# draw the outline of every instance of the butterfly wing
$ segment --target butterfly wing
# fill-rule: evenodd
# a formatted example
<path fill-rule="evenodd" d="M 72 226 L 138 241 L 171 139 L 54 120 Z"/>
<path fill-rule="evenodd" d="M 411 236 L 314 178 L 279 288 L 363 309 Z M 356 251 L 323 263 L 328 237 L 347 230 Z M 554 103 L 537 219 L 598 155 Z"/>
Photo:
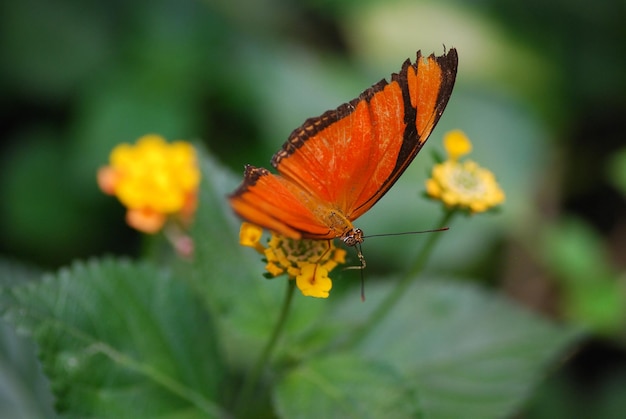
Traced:
<path fill-rule="evenodd" d="M 383 80 L 365 91 L 356 99 L 316 118 L 308 119 L 299 130 L 294 131 L 281 150 L 274 156 L 272 163 L 279 173 L 328 205 L 342 212 L 351 221 L 362 215 L 387 192 L 416 156 L 439 120 L 450 97 L 455 79 L 458 60 L 456 50 L 452 49 L 445 55 L 438 57 L 431 55 L 425 59 L 418 51 L 416 62 L 405 61 L 399 74 L 393 74 L 390 82 Z"/>
<path fill-rule="evenodd" d="M 450 97 L 455 79 L 458 60 L 456 50 L 452 50 L 440 57 L 432 55 L 424 59 L 418 51 L 416 62 L 405 61 L 399 74 L 393 74 L 390 82 L 383 80 L 366 90 L 357 98 L 316 118 L 309 119 L 291 134 L 288 140 L 272 159 L 272 163 L 281 175 L 273 175 L 264 169 L 248 168 L 243 183 L 229 199 L 233 209 L 244 219 L 289 237 L 330 238 L 340 236 L 350 223 L 364 213 L 386 193 L 408 166 L 423 145 L 439 119 Z"/>
<path fill-rule="evenodd" d="M 315 197 L 305 193 L 294 184 L 282 177 L 272 174 L 268 170 L 247 165 L 244 174 L 244 180 L 240 187 L 229 197 L 230 203 L 234 211 L 242 218 L 250 222 L 294 239 L 299 239 L 304 236 L 309 238 L 328 239 L 335 238 L 336 234 L 323 222 L 319 212 L 324 210 L 324 206 L 315 202 Z"/>

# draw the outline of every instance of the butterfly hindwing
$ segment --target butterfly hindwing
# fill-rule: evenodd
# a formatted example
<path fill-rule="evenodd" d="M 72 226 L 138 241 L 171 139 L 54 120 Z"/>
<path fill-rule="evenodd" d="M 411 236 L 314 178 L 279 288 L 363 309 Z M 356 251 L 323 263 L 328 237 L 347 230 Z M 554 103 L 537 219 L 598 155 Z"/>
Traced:
<path fill-rule="evenodd" d="M 320 238 L 334 238 L 335 234 L 330 234 L 328 226 L 321 223 L 318 217 L 311 209 L 312 204 L 307 201 L 307 196 L 301 193 L 290 183 L 280 176 L 272 174 L 268 170 L 247 165 L 245 170 L 243 183 L 230 197 L 230 203 L 233 209 L 239 216 L 248 221 L 291 238 L 299 239 L 304 232 L 306 236 Z"/>

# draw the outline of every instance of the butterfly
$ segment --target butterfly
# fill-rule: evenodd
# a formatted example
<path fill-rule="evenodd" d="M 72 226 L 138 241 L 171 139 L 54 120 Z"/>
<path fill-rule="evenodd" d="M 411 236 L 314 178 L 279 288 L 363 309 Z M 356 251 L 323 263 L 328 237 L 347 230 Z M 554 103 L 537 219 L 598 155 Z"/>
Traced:
<path fill-rule="evenodd" d="M 292 133 L 279 151 L 272 157 L 271 164 L 279 174 L 274 174 L 266 169 L 246 165 L 243 182 L 229 197 L 230 206 L 242 219 L 292 239 L 329 239 L 339 238 L 348 246 L 360 245 L 364 239 L 363 230 L 354 227 L 353 222 L 371 208 L 394 184 L 419 152 L 442 115 L 451 95 L 455 81 L 458 62 L 457 50 L 452 49 L 441 56 L 431 55 L 425 58 L 418 50 L 416 61 L 405 60 L 399 73 L 393 73 L 389 82 L 384 79 L 367 89 L 356 98 L 317 117 L 308 119 Z"/>

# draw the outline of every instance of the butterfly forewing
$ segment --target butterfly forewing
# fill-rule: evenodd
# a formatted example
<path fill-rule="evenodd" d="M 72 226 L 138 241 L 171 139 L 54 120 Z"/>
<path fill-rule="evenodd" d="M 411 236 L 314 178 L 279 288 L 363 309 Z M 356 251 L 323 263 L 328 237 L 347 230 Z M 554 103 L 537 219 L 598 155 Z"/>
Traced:
<path fill-rule="evenodd" d="M 359 200 L 371 196 L 378 188 L 376 184 L 381 182 L 389 175 L 400 147 L 400 142 L 393 140 L 404 131 L 404 124 L 401 117 L 401 102 L 397 101 L 391 106 L 387 106 L 388 102 L 393 102 L 398 96 L 387 92 L 397 90 L 397 86 L 380 83 L 370 91 L 366 92 L 360 97 L 336 110 L 326 114 L 319 121 L 313 120 L 310 123 L 317 128 L 298 131 L 291 138 L 286 149 L 290 149 L 292 144 L 298 144 L 296 151 L 288 155 L 280 152 L 274 158 L 275 166 L 280 174 L 316 198 L 322 204 L 339 211 L 349 217 L 351 210 Z"/>
<path fill-rule="evenodd" d="M 452 50 L 439 58 L 432 55 L 424 59 L 418 51 L 416 62 L 412 64 L 407 60 L 403 65 L 401 72 L 392 76 L 392 85 L 398 85 L 401 91 L 404 126 L 404 131 L 400 137 L 394 137 L 394 141 L 399 143 L 398 153 L 393 152 L 394 163 L 389 175 L 382 182 L 376 183 L 381 179 L 375 179 L 370 186 L 379 188 L 370 195 L 365 195 L 362 200 L 358 201 L 350 214 L 350 219 L 354 220 L 371 208 L 393 185 L 415 157 L 428 138 L 442 114 L 447 104 L 451 94 L 455 79 L 458 60 L 456 49 Z"/>

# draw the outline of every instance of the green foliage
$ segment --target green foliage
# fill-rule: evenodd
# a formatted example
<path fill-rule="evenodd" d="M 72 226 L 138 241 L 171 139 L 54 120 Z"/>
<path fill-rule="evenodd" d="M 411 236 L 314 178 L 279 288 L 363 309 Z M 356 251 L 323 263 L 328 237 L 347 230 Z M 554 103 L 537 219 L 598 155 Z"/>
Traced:
<path fill-rule="evenodd" d="M 43 369 L 50 382 L 58 412 L 71 417 L 225 417 L 242 408 L 236 401 L 240 378 L 251 368 L 275 322 L 285 278 L 268 281 L 261 278 L 261 262 L 236 244 L 236 223 L 223 201 L 223 188 L 229 188 L 233 178 L 208 157 L 204 157 L 201 205 L 194 231 L 197 246 L 194 262 L 178 261 L 167 267 L 167 260 L 136 262 L 108 258 L 75 263 L 53 275 L 25 284 L 5 287 L 0 301 L 5 320 L 35 340 Z M 353 346 L 345 343 L 351 332 L 363 327 L 368 315 L 399 278 L 391 277 L 368 286 L 368 301 L 361 304 L 356 283 L 343 295 L 339 293 L 324 301 L 297 297 L 284 336 L 264 377 L 263 388 L 247 408 L 249 417 L 256 417 L 264 404 L 281 417 L 379 417 L 383 412 L 391 417 L 472 418 L 498 417 L 515 411 L 552 363 L 572 345 L 578 335 L 573 329 L 557 326 L 515 307 L 511 302 L 483 289 L 443 278 L 418 281 L 390 315 L 374 326 Z"/>
<path fill-rule="evenodd" d="M 389 317 L 372 331 L 360 346 L 359 351 L 369 359 L 378 359 L 395 368 L 416 390 L 426 417 L 447 418 L 463 417 L 472 418 L 502 417 L 515 410 L 542 377 L 546 367 L 563 355 L 563 351 L 580 335 L 575 329 L 561 327 L 550 323 L 517 307 L 506 299 L 479 287 L 443 278 L 435 278 L 430 280 L 420 280 L 404 297 Z M 389 292 L 394 283 L 387 283 L 378 291 Z M 345 304 L 345 309 L 349 311 L 349 304 Z"/>
<path fill-rule="evenodd" d="M 395 418 L 420 417 L 419 396 L 397 372 L 386 364 L 357 357 L 353 354 L 344 354 L 318 358 L 290 370 L 278 384 L 275 394 L 276 407 L 280 417 L 291 418 L 311 418 L 315 417 L 338 418 L 378 418 L 382 417 Z"/>
<path fill-rule="evenodd" d="M 623 196 L 626 196 L 626 149 L 622 149 L 614 154 L 608 165 L 608 170 L 609 180 L 615 187 L 619 189 Z"/>
<path fill-rule="evenodd" d="M 626 304 L 623 260 L 626 183 L 623 118 L 626 107 L 626 37 L 623 1 L 432 2 L 363 0 L 283 2 L 278 0 L 213 2 L 162 0 L 147 2 L 95 2 L 24 0 L 0 4 L 0 73 L 2 144 L 0 166 L 0 252 L 26 260 L 25 264 L 0 260 L 1 310 L 6 320 L 0 327 L 0 416 L 15 418 L 55 417 L 54 404 L 65 416 L 196 417 L 233 415 L 241 383 L 255 364 L 275 323 L 284 293 L 285 279 L 263 280 L 260 256 L 236 243 L 238 224 L 223 198 L 238 184 L 242 164 L 263 165 L 298 124 L 357 95 L 365 87 L 398 69 L 399 63 L 419 49 L 426 53 L 456 46 L 460 56 L 459 76 L 451 102 L 426 149 L 384 199 L 358 221 L 368 234 L 428 229 L 439 216 L 440 206 L 417 199 L 442 133 L 457 128 L 464 129 L 475 144 L 473 157 L 494 171 L 508 198 L 499 215 L 457 220 L 443 236 L 425 271 L 393 312 L 351 347 L 351 332 L 368 328 L 369 316 L 382 297 L 391 291 L 414 260 L 422 235 L 367 240 L 366 303 L 359 302 L 358 274 L 334 271 L 332 297 L 323 301 L 297 296 L 284 332 L 249 409 L 257 417 L 383 416 L 444 417 L 498 417 L 516 415 L 532 418 L 576 417 L 615 418 L 623 411 Z M 203 157 L 204 182 L 193 234 L 197 257 L 192 261 L 179 261 L 163 239 L 145 239 L 138 262 L 95 254 L 138 254 L 138 235 L 124 224 L 122 207 L 95 188 L 95 172 L 115 144 L 132 141 L 151 131 L 173 139 L 201 139 L 213 152 Z M 615 361 L 595 352 L 580 366 L 575 359 L 554 373 L 578 338 L 581 325 L 592 340 L 597 336 L 617 354 Z M 492 288 L 508 291 L 511 284 L 529 306 L 540 307 L 565 323 L 558 325 L 524 310 Z M 217 160 L 237 169 L 237 177 L 216 165 Z M 54 270 L 68 266 L 42 279 L 40 269 Z M 518 247 L 535 251 L 527 260 Z M 609 364 L 608 372 L 597 370 L 600 362 Z"/>
<path fill-rule="evenodd" d="M 49 383 L 41 370 L 41 366 L 36 357 L 36 347 L 33 340 L 25 337 L 18 336 L 12 326 L 3 321 L 0 325 L 0 375 L 2 379 L 2 386 L 0 386 L 0 405 L 4 416 L 12 418 L 43 418 L 54 417 L 54 411 L 52 407 L 53 398 L 50 392 Z M 0 259 L 0 286 L 7 286 L 27 283 L 38 279 L 41 275 L 40 271 L 30 266 L 10 260 Z"/>
<path fill-rule="evenodd" d="M 44 371 L 50 379 L 58 411 L 69 416 L 128 417 L 138 415 L 144 417 L 189 417 L 218 416 L 219 409 L 210 401 L 216 397 L 222 374 L 221 364 L 211 320 L 184 282 L 146 264 L 135 264 L 128 261 L 106 259 L 74 264 L 55 275 L 48 275 L 38 282 L 6 289 L 1 297 L 5 319 L 35 339 Z"/>
<path fill-rule="evenodd" d="M 563 312 L 572 319 L 598 333 L 623 339 L 623 331 L 626 324 L 626 287 L 612 264 L 599 235 L 578 219 L 565 219 L 546 230 L 543 250 L 542 254 L 545 262 L 561 284 L 564 295 L 563 303 Z"/>

